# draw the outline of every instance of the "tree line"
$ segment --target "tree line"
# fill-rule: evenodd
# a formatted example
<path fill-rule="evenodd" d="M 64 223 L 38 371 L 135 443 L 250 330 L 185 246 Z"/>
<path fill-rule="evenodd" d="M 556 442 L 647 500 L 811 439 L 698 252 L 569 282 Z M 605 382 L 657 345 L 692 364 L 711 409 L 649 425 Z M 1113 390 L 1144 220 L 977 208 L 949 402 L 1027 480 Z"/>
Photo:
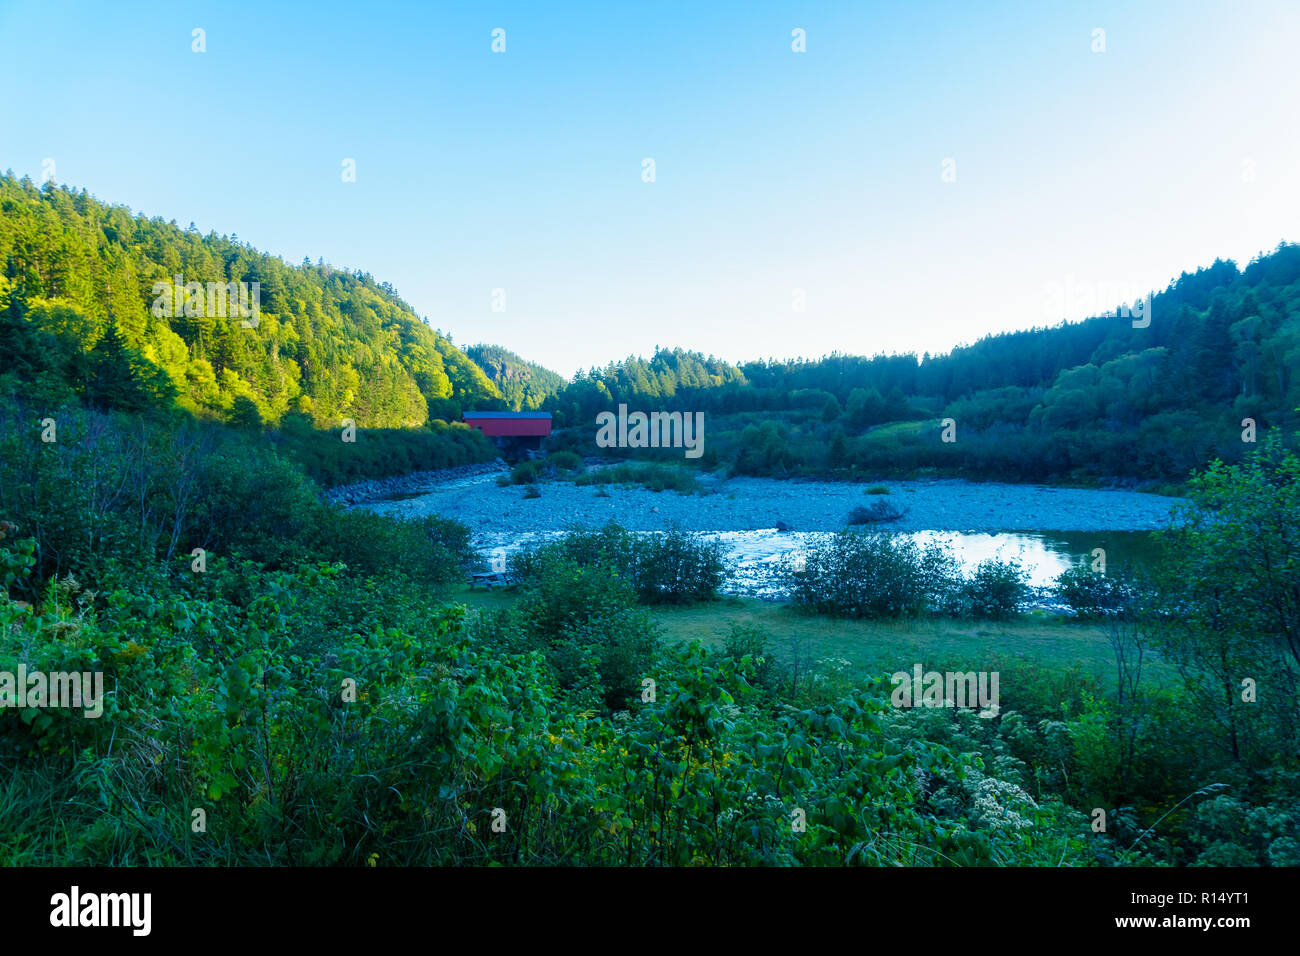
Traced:
<path fill-rule="evenodd" d="M 925 469 L 1027 480 L 1117 476 L 1175 481 L 1215 457 L 1236 462 L 1249 445 L 1242 436 L 1278 426 L 1289 432 L 1300 420 L 1300 246 L 1285 243 L 1243 268 L 1224 260 L 1183 275 L 1150 298 L 1143 322 L 1116 311 L 1077 322 L 987 336 L 943 355 L 829 355 L 820 359 L 764 360 L 733 365 L 692 352 L 658 350 L 649 361 L 636 357 L 583 373 L 544 404 L 560 425 L 582 428 L 622 402 L 641 409 L 676 409 L 708 412 L 711 444 L 704 462 L 752 474 L 909 474 Z M 942 420 L 954 420 L 956 441 L 941 441 Z"/>

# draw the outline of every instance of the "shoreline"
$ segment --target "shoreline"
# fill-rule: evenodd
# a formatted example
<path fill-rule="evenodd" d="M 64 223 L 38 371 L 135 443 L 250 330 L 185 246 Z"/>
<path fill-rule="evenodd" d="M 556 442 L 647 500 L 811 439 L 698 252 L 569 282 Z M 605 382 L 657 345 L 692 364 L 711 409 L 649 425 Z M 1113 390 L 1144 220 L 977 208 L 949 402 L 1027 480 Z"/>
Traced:
<path fill-rule="evenodd" d="M 490 461 L 458 466 L 446 469 L 412 472 L 402 475 L 359 481 L 326 489 L 322 496 L 324 500 L 331 503 L 352 506 L 380 503 L 399 495 L 419 494 L 454 481 L 485 474 L 508 473 L 508 467 L 502 459 L 498 458 Z"/>

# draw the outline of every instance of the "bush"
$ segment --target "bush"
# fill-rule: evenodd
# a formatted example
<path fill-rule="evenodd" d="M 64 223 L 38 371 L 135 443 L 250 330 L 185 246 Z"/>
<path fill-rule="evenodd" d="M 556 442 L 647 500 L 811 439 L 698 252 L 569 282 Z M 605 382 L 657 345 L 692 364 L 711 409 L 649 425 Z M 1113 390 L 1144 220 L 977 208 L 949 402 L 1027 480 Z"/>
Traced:
<path fill-rule="evenodd" d="M 599 530 L 573 528 L 559 541 L 518 552 L 512 557 L 511 570 L 523 580 L 536 579 L 546 560 L 553 556 L 560 556 L 582 567 L 606 566 L 630 583 L 640 601 L 649 604 L 685 604 L 715 599 L 727 575 L 722 544 L 704 540 L 675 528 L 661 534 L 635 534 L 611 522 Z"/>
<path fill-rule="evenodd" d="M 952 573 L 956 563 L 947 549 L 932 543 L 923 550 L 910 538 L 879 533 L 846 530 L 806 548 L 803 567 L 788 568 L 785 578 L 793 604 L 803 609 L 839 617 L 886 617 L 915 616 L 948 606 L 955 583 Z"/>
<path fill-rule="evenodd" d="M 646 603 L 657 604 L 661 603 L 684 604 L 712 600 L 716 597 L 726 578 L 726 568 L 723 558 L 723 546 L 717 542 L 708 541 L 675 528 L 660 535 L 644 535 L 637 538 L 634 547 L 634 563 L 630 570 L 639 598 Z"/>
<path fill-rule="evenodd" d="M 693 471 L 683 467 L 648 464 L 642 465 L 621 464 L 592 470 L 575 477 L 575 484 L 580 485 L 640 485 L 652 491 L 674 490 L 682 494 L 690 494 L 702 491 Z"/>
<path fill-rule="evenodd" d="M 515 484 L 530 484 L 535 482 L 543 476 L 546 466 L 543 461 L 535 460 L 521 462 L 513 467 L 510 474 L 510 483 Z"/>
<path fill-rule="evenodd" d="M 572 472 L 581 471 L 583 467 L 581 456 L 573 451 L 563 450 L 554 452 L 547 456 L 546 462 L 558 472 Z"/>
<path fill-rule="evenodd" d="M 976 617 L 1003 620 L 1013 616 L 1024 599 L 1027 592 L 1027 575 L 1016 558 L 1003 561 L 993 557 L 981 562 L 966 585 L 965 590 L 972 615 Z"/>
<path fill-rule="evenodd" d="M 780 672 L 777 661 L 770 648 L 771 638 L 767 630 L 760 625 L 732 623 L 724 644 L 724 654 L 739 666 L 748 658 L 752 671 L 752 678 L 755 686 L 771 691 L 776 689 L 781 683 Z"/>
<path fill-rule="evenodd" d="M 337 430 L 315 430 L 309 419 L 293 414 L 285 416 L 279 431 L 268 436 L 269 442 L 286 457 L 298 464 L 310 478 L 325 488 L 362 480 L 407 474 L 414 471 L 437 470 L 490 460 L 496 456 L 496 449 L 480 432 L 459 422 L 432 421 L 424 428 L 357 429 L 354 442 L 342 442 Z"/>
<path fill-rule="evenodd" d="M 888 487 L 881 485 L 875 485 L 869 487 L 865 490 L 865 494 L 872 495 L 887 495 L 891 493 Z"/>
<path fill-rule="evenodd" d="M 526 499 L 536 499 L 541 497 L 540 491 L 536 484 L 529 484 L 525 489 L 523 497 Z"/>
<path fill-rule="evenodd" d="M 583 566 L 559 552 L 550 552 L 536 559 L 533 577 L 527 582 L 516 612 L 521 626 L 555 669 L 560 686 L 581 698 L 599 700 L 612 709 L 623 708 L 640 689 L 642 679 L 648 672 L 659 638 L 658 629 L 645 610 L 637 607 L 632 585 L 607 563 Z"/>
<path fill-rule="evenodd" d="M 847 519 L 847 523 L 851 525 L 858 525 L 881 522 L 894 521 L 902 518 L 906 513 L 905 508 L 894 504 L 890 501 L 879 499 L 874 501 L 868 506 L 857 506 L 852 509 Z"/>
<path fill-rule="evenodd" d="M 324 513 L 306 529 L 301 539 L 316 556 L 341 564 L 368 577 L 393 572 L 427 584 L 443 587 L 461 581 L 475 556 L 469 545 L 470 529 L 457 521 L 431 516 L 409 522 L 361 510 L 345 510 L 340 508 Z"/>
<path fill-rule="evenodd" d="M 1130 605 L 1135 595 L 1133 586 L 1123 575 L 1111 576 L 1093 571 L 1085 565 L 1081 564 L 1067 569 L 1058 578 L 1056 590 L 1061 599 L 1081 618 L 1102 618 L 1121 612 Z"/>

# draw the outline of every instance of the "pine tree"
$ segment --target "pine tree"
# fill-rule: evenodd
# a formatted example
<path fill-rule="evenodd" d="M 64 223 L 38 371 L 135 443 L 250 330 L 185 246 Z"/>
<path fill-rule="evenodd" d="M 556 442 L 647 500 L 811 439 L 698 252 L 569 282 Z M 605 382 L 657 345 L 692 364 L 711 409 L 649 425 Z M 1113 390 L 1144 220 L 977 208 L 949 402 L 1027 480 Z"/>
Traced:
<path fill-rule="evenodd" d="M 86 385 L 86 400 L 95 408 L 140 411 L 154 404 L 155 397 L 135 369 L 139 359 L 128 347 L 117 324 L 113 322 L 92 350 L 89 357 L 89 376 Z"/>

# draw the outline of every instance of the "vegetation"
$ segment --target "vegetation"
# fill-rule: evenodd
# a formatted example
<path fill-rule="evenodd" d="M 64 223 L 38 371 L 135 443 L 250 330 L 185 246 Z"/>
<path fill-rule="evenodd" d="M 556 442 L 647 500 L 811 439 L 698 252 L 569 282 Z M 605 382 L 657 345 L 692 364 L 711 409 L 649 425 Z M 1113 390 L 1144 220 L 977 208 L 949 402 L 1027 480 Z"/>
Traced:
<path fill-rule="evenodd" d="M 390 475 L 412 463 L 481 461 L 490 448 L 436 424 L 458 421 L 464 408 L 542 409 L 552 412 L 558 429 L 550 450 L 595 454 L 595 415 L 624 403 L 641 410 L 700 411 L 707 415 L 702 465 L 750 475 L 855 477 L 944 473 L 1029 481 L 1126 478 L 1169 485 L 1216 458 L 1234 464 L 1250 446 L 1243 433 L 1299 426 L 1300 382 L 1292 372 L 1300 361 L 1300 247 L 1284 244 L 1242 268 L 1224 261 L 1183 276 L 1152 297 L 1147 326 L 1116 315 L 987 338 L 944 355 L 830 356 L 816 360 L 729 363 L 676 348 L 581 373 L 570 383 L 498 346 L 477 345 L 467 355 L 419 319 L 388 284 L 319 263 L 291 266 L 238 241 L 131 214 L 64 187 L 8 176 L 0 177 L 0 392 L 52 408 L 73 402 L 128 411 L 173 407 L 249 430 L 279 428 L 314 478 L 324 483 Z M 348 421 L 365 430 L 394 429 L 367 458 L 301 437 L 305 428 L 343 429 Z M 256 283 L 258 308 L 254 327 L 231 303 Z M 690 483 L 663 471 L 647 478 L 647 486 Z M 652 449 L 641 456 L 677 459 L 677 449 Z"/>
<path fill-rule="evenodd" d="M 810 611 L 837 617 L 913 617 L 949 609 L 961 585 L 958 563 L 949 550 L 932 541 L 923 548 L 911 539 L 876 533 L 844 531 L 821 543 L 810 544 L 799 563 L 786 568 L 786 585 L 794 606 Z"/>
<path fill-rule="evenodd" d="M 721 545 L 698 538 L 673 528 L 661 534 L 638 536 L 611 522 L 601 529 L 573 529 L 557 542 L 520 551 L 512 560 L 512 571 L 527 582 L 538 581 L 552 560 L 562 559 L 582 568 L 602 568 L 612 577 L 629 585 L 639 601 L 648 604 L 686 604 L 717 599 L 726 574 Z"/>
<path fill-rule="evenodd" d="M 494 459 L 499 453 L 480 432 L 461 423 L 447 423 L 435 418 L 419 429 L 356 429 L 350 441 L 344 441 L 341 430 L 319 431 L 303 416 L 292 413 L 285 416 L 279 430 L 265 433 L 266 442 L 300 467 L 313 480 L 323 488 L 357 481 L 408 474 L 418 471 L 435 471 Z"/>
<path fill-rule="evenodd" d="M 518 558 L 518 592 L 465 599 L 458 587 L 475 560 L 466 528 L 445 520 L 402 521 L 324 504 L 318 484 L 480 454 L 482 439 L 444 421 L 460 402 L 506 401 L 470 360 L 413 316 L 388 287 L 320 265 L 292 268 L 236 242 L 129 215 L 78 192 L 0 179 L 0 766 L 0 863 L 7 865 L 1300 865 L 1300 531 L 1300 459 L 1274 431 L 1246 448 L 1226 426 L 1250 411 L 1262 423 L 1290 420 L 1297 248 L 1288 246 L 1242 270 L 1218 263 L 1158 295 L 1149 329 L 1103 320 L 987 340 L 947 357 L 752 364 L 739 370 L 679 351 L 582 379 L 549 400 L 573 423 L 599 402 L 654 391 L 667 403 L 700 401 L 735 426 L 710 438 L 708 453 L 738 472 L 781 474 L 879 466 L 886 432 L 898 467 L 1006 468 L 1021 476 L 1103 474 L 1146 468 L 1174 479 L 1222 445 L 1224 456 L 1193 476 L 1186 523 L 1162 535 L 1167 555 L 1148 583 L 1070 573 L 1061 588 L 1082 619 L 1056 622 L 1019 614 L 1024 572 L 1013 563 L 987 562 L 967 577 L 942 547 L 847 529 L 789 568 L 789 606 L 723 599 L 720 552 L 688 535 L 582 529 Z M 149 305 L 154 282 L 173 276 L 260 284 L 263 310 L 256 330 L 201 315 L 157 316 Z M 1000 674 L 1002 696 L 995 716 L 952 706 L 892 707 L 891 677 L 913 669 Z M 75 707 L 19 705 L 7 676 L 25 671 L 103 675 L 102 716 Z M 692 490 L 690 470 L 644 462 L 577 474 L 576 482 L 634 481 Z M 956 407 L 960 438 L 941 448 L 925 424 Z M 571 474 L 574 448 L 559 443 L 543 467 Z"/>
<path fill-rule="evenodd" d="M 139 413 L 181 411 L 202 420 L 225 422 L 236 429 L 264 437 L 323 486 L 489 460 L 496 455 L 489 441 L 457 421 L 462 408 L 493 401 L 498 393 L 476 364 L 417 317 L 387 284 L 320 264 L 287 265 L 232 238 L 205 235 L 100 203 L 85 193 L 3 175 L 0 186 L 0 395 L 30 403 L 39 420 L 71 406 Z M 242 319 L 231 284 L 244 286 L 249 304 L 259 303 L 255 317 Z M 177 310 L 171 291 L 178 277 L 184 294 L 184 305 Z M 221 287 L 223 299 L 210 295 L 208 286 Z"/>
<path fill-rule="evenodd" d="M 1059 576 L 1057 584 L 1058 592 L 1069 608 L 1082 618 L 1103 619 L 1115 614 L 1124 613 L 1136 598 L 1136 586 L 1127 575 L 1108 574 L 1097 572 L 1081 564 L 1068 569 Z"/>
<path fill-rule="evenodd" d="M 1236 463 L 1252 445 L 1242 437 L 1248 418 L 1261 435 L 1272 425 L 1290 433 L 1300 422 L 1300 245 L 1284 244 L 1241 269 L 1226 260 L 1184 275 L 1150 298 L 1150 324 L 1137 328 L 1129 317 L 1113 314 L 1047 328 L 989 336 L 945 355 L 831 356 L 816 360 L 760 361 L 734 366 L 696 353 L 662 350 L 647 360 L 635 357 L 584 373 L 546 404 L 558 423 L 594 431 L 595 415 L 623 403 L 634 409 L 706 412 L 704 467 L 724 465 L 734 473 L 755 475 L 902 476 L 935 472 L 1005 480 L 1089 480 L 1118 477 L 1175 484 L 1215 458 Z M 953 421 L 952 441 L 943 441 L 946 418 Z M 666 457 L 674 451 L 657 449 L 641 455 Z"/>
<path fill-rule="evenodd" d="M 173 399 L 179 407 L 201 415 L 231 419 L 241 398 L 265 422 L 279 422 L 289 411 L 305 414 L 320 428 L 340 428 L 344 417 L 369 428 L 421 425 L 431 417 L 459 418 L 461 408 L 499 395 L 482 370 L 445 337 L 426 326 L 386 283 L 377 283 L 367 274 L 338 271 L 322 263 L 291 266 L 232 237 L 206 235 L 100 203 L 85 193 L 48 183 L 39 188 L 10 174 L 0 177 L 0 261 L 5 265 L 0 280 L 0 374 L 17 372 L 54 399 L 77 396 L 102 407 L 105 392 L 123 392 L 130 381 L 134 406 Z M 209 295 L 207 285 L 244 284 L 251 305 L 253 282 L 258 284 L 256 325 L 232 313 L 232 306 Z M 188 290 L 179 315 L 170 289 L 177 279 L 203 287 Z"/>
<path fill-rule="evenodd" d="M 501 404 L 505 410 L 522 411 L 537 410 L 547 398 L 561 391 L 567 384 L 564 378 L 558 374 L 526 360 L 501 346 L 489 345 L 475 345 L 465 349 L 466 356 L 480 367 L 496 388 L 501 398 Z M 480 404 L 479 408 L 489 408 L 494 403 Z"/>
<path fill-rule="evenodd" d="M 877 499 L 868 506 L 855 506 L 850 512 L 847 519 L 848 525 L 860 525 L 899 520 L 906 515 L 906 509 L 884 499 Z"/>
<path fill-rule="evenodd" d="M 1272 439 L 1242 466 L 1216 466 L 1197 479 L 1194 520 L 1169 543 L 1186 586 L 1167 589 L 1153 606 L 1081 623 L 962 623 L 966 614 L 1009 612 L 1016 568 L 988 565 L 962 586 L 942 553 L 877 534 L 846 531 L 795 572 L 799 606 L 866 617 L 836 626 L 757 602 L 702 601 L 715 560 L 684 536 L 632 536 L 618 528 L 579 532 L 523 558 L 524 587 L 472 612 L 448 597 L 469 558 L 464 529 L 447 522 L 407 523 L 323 506 L 296 466 L 242 431 L 176 419 L 70 409 L 59 412 L 59 440 L 44 443 L 32 409 L 7 405 L 2 466 L 0 670 L 101 671 L 111 689 L 101 719 L 53 707 L 0 712 L 0 860 L 6 863 L 375 864 L 926 864 L 1297 863 L 1298 786 L 1289 608 L 1296 460 Z M 992 720 L 968 710 L 890 708 L 888 673 L 912 667 L 1000 672 L 1002 707 Z M 691 620 L 712 622 L 703 642 L 668 639 Z M 1241 674 L 1253 675 L 1263 694 L 1238 704 Z M 1095 807 L 1108 811 L 1105 833 L 1088 827 Z M 1242 626 L 1222 627 L 1227 607 Z"/>
<path fill-rule="evenodd" d="M 964 589 L 970 612 L 975 617 L 1006 620 L 1015 614 L 1024 600 L 1027 590 L 1025 574 L 1018 561 L 1011 559 L 1006 561 L 990 558 L 981 562 L 970 577 Z"/>
<path fill-rule="evenodd" d="M 575 485 L 638 485 L 654 492 L 672 490 L 682 494 L 704 493 L 693 470 L 680 466 L 645 464 L 620 464 L 591 469 L 575 478 Z"/>

